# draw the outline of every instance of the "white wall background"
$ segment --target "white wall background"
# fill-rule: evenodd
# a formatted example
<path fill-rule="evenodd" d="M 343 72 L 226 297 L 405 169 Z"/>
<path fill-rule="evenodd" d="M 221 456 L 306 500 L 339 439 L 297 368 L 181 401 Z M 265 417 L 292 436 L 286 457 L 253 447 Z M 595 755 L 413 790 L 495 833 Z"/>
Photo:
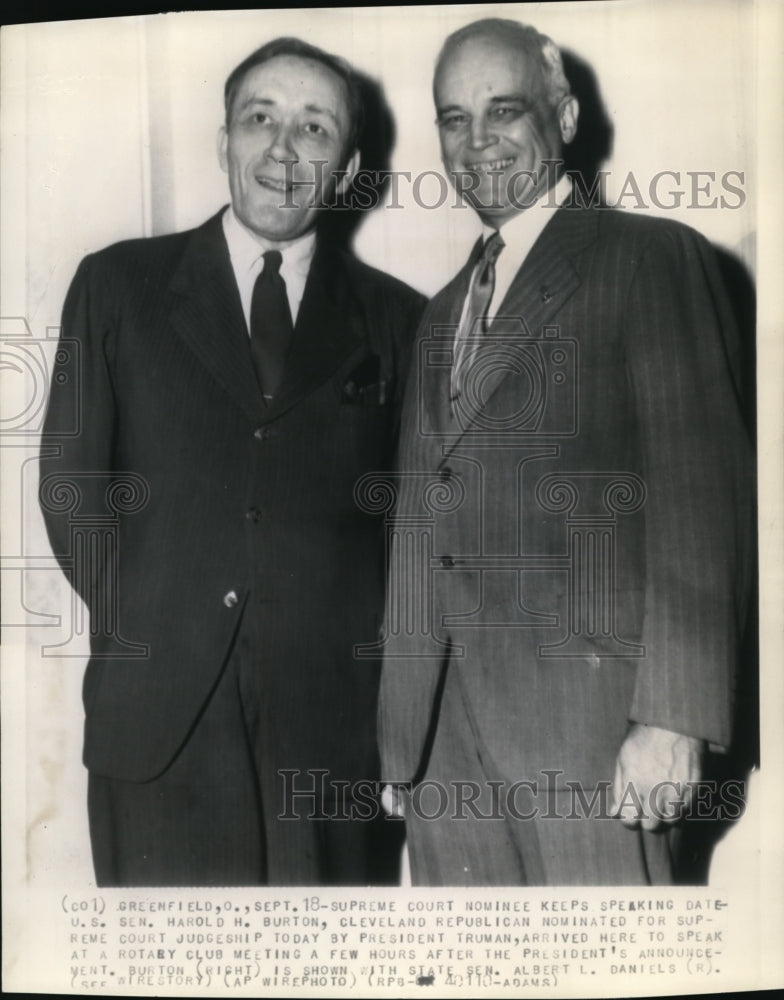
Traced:
<path fill-rule="evenodd" d="M 445 35 L 466 22 L 494 14 L 529 21 L 593 67 L 615 134 L 608 189 L 612 201 L 630 170 L 645 185 L 660 170 L 744 171 L 746 203 L 739 209 L 692 209 L 685 203 L 666 214 L 690 224 L 754 269 L 756 222 L 756 92 L 753 74 L 758 40 L 752 6 L 742 0 L 621 3 L 474 5 L 442 7 L 189 13 L 13 27 L 2 33 L 3 163 L 2 245 L 3 259 L 2 318 L 25 317 L 35 338 L 58 323 L 66 288 L 82 255 L 117 239 L 172 231 L 201 223 L 227 200 L 226 180 L 216 163 L 215 136 L 222 119 L 222 86 L 229 71 L 254 48 L 278 34 L 296 35 L 341 55 L 380 81 L 396 118 L 397 136 L 392 168 L 413 173 L 441 168 L 430 91 L 433 62 Z M 26 831 L 5 859 L 24 868 L 33 885 L 88 884 L 92 878 L 85 814 L 85 777 L 80 765 L 82 658 L 62 660 L 40 657 L 40 643 L 60 641 L 69 633 L 70 592 L 55 569 L 26 572 L 22 594 L 27 611 L 64 615 L 60 628 L 10 607 L 4 619 L 30 627 L 7 629 L 4 708 L 12 713 L 5 751 L 27 761 L 9 816 Z M 462 264 L 479 227 L 471 212 L 450 207 L 428 210 L 414 204 L 410 186 L 401 183 L 402 211 L 377 210 L 364 222 L 355 245 L 360 257 L 432 295 Z M 24 447 L 4 448 L 5 554 L 48 558 L 49 554 L 35 500 L 34 438 Z M 22 577 L 12 571 L 6 597 L 16 599 Z M 17 383 L 9 389 L 13 399 L 30 388 Z"/>

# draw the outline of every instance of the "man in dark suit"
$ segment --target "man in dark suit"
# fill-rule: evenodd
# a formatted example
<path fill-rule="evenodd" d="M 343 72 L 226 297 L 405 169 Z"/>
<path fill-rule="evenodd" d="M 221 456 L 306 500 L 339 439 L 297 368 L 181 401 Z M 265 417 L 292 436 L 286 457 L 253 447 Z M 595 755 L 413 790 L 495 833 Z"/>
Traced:
<path fill-rule="evenodd" d="M 434 90 L 443 160 L 454 185 L 479 215 L 484 232 L 464 269 L 431 301 L 421 325 L 403 411 L 392 537 L 391 576 L 379 709 L 382 766 L 389 808 L 405 814 L 413 882 L 424 884 L 642 884 L 670 882 L 679 820 L 695 803 L 702 754 L 729 744 L 734 676 L 751 575 L 752 517 L 750 451 L 739 404 L 738 343 L 714 257 L 706 241 L 685 226 L 582 204 L 562 170 L 561 150 L 576 134 L 578 114 L 555 44 L 531 28 L 509 21 L 483 20 L 449 36 L 436 63 Z"/>
<path fill-rule="evenodd" d="M 231 189 L 231 206 L 191 232 L 119 243 L 83 260 L 67 297 L 41 456 L 41 501 L 53 550 L 91 613 L 91 655 L 84 681 L 85 763 L 89 771 L 89 815 L 96 876 L 100 885 L 355 884 L 391 877 L 379 862 L 378 823 L 368 822 L 378 767 L 375 725 L 379 665 L 353 659 L 354 645 L 376 637 L 383 609 L 383 525 L 353 503 L 354 483 L 362 473 L 388 461 L 396 430 L 401 382 L 424 299 L 413 290 L 316 238 L 319 211 L 345 189 L 357 167 L 362 110 L 356 77 L 344 62 L 296 39 L 277 39 L 252 54 L 228 77 L 218 152 Z M 78 387 L 79 432 L 71 436 L 74 385 Z"/>

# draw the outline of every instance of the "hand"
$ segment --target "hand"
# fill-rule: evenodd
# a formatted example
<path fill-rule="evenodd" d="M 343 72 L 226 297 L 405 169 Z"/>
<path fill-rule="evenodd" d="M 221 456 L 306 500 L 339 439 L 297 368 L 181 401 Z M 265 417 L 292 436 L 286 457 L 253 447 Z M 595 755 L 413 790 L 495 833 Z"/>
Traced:
<path fill-rule="evenodd" d="M 384 810 L 389 816 L 404 818 L 404 806 L 401 786 L 388 784 L 382 789 L 381 798 L 381 803 Z"/>
<path fill-rule="evenodd" d="M 663 825 L 677 822 L 688 805 L 694 788 L 688 783 L 699 781 L 703 741 L 661 728 L 634 723 L 625 739 L 617 758 L 613 787 L 613 801 L 610 813 L 619 816 L 626 827 L 635 828 L 640 824 L 644 830 L 655 830 Z"/>

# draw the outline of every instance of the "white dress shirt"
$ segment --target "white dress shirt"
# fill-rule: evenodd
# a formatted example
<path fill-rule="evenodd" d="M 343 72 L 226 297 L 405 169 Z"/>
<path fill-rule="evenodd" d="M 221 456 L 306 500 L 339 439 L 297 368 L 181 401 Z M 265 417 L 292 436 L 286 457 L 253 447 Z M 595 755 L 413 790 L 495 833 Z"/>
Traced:
<path fill-rule="evenodd" d="M 495 264 L 495 285 L 488 312 L 489 317 L 495 316 L 513 280 L 539 236 L 555 213 L 567 199 L 571 191 L 571 180 L 565 173 L 559 180 L 553 189 L 546 192 L 530 207 L 517 213 L 514 217 L 502 225 L 500 232 L 505 245 Z M 483 224 L 483 240 L 486 241 L 496 230 L 489 226 Z"/>
<path fill-rule="evenodd" d="M 505 245 L 496 260 L 494 289 L 487 311 L 487 324 L 489 328 L 511 284 L 537 239 L 555 213 L 567 199 L 571 191 L 571 180 L 567 175 L 563 175 L 552 190 L 548 189 L 532 206 L 520 212 L 503 224 L 500 230 L 483 224 L 482 240 L 484 244 L 495 233 L 499 231 Z M 461 348 L 461 338 L 467 337 L 466 315 L 471 299 L 472 288 L 479 269 L 475 265 L 463 305 L 460 319 L 455 332 L 453 355 L 454 359 L 451 380 L 451 398 L 455 399 L 458 392 L 458 359 L 462 359 Z"/>
<path fill-rule="evenodd" d="M 229 205 L 222 218 L 223 227 L 230 255 L 232 267 L 240 294 L 247 329 L 250 330 L 250 311 L 254 284 L 263 267 L 263 254 L 269 249 L 280 249 L 254 234 L 243 225 Z M 315 232 L 310 232 L 294 243 L 280 251 L 282 256 L 280 275 L 284 279 L 293 323 L 296 321 L 315 247 Z"/>

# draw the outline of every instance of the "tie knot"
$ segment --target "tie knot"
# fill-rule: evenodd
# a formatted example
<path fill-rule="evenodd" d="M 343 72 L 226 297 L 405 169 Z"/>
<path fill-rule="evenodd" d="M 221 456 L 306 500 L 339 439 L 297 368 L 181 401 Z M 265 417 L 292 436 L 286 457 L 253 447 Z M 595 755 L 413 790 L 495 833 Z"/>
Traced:
<path fill-rule="evenodd" d="M 484 245 L 482 252 L 482 258 L 486 261 L 494 264 L 505 244 L 500 234 L 497 230 L 488 238 Z"/>
<path fill-rule="evenodd" d="M 263 273 L 270 274 L 276 274 L 279 272 L 282 262 L 282 254 L 276 250 L 264 252 L 263 257 L 264 264 Z"/>

